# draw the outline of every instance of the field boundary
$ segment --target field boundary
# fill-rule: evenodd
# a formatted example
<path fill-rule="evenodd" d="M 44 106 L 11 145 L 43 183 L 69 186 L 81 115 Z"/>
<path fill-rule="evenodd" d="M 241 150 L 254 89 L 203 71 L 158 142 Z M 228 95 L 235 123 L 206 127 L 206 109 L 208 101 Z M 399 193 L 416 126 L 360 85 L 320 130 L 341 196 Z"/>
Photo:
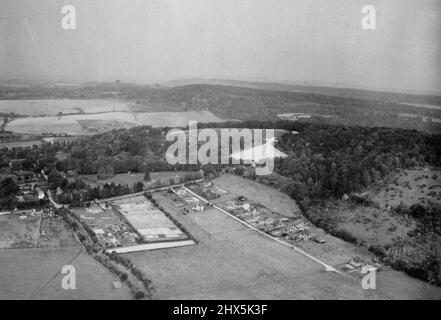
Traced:
<path fill-rule="evenodd" d="M 179 247 L 187 246 L 197 244 L 192 240 L 183 240 L 179 241 L 172 241 L 153 243 L 135 245 L 135 246 L 117 248 L 107 249 L 106 252 L 110 253 L 114 252 L 119 253 L 128 253 L 142 251 L 148 251 L 161 249 L 165 249 Z"/>

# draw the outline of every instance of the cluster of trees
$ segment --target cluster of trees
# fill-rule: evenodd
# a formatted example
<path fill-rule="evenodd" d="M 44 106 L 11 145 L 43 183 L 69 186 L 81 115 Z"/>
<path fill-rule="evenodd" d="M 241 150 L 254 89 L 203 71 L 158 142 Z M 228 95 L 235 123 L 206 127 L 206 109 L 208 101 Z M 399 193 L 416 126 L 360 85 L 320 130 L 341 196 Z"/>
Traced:
<path fill-rule="evenodd" d="M 339 198 L 346 194 L 359 191 L 382 179 L 395 169 L 416 167 L 426 165 L 441 166 L 441 135 L 431 135 L 415 131 L 386 128 L 351 127 L 312 123 L 302 123 L 287 121 L 253 121 L 201 124 L 199 128 L 208 127 L 268 128 L 287 130 L 280 138 L 276 146 L 289 156 L 276 162 L 276 171 L 282 176 L 292 180 L 290 184 L 283 183 L 284 191 L 306 206 L 312 201 L 332 197 Z M 107 178 L 117 173 L 144 172 L 148 181 L 150 172 L 169 170 L 181 170 L 196 171 L 201 169 L 201 165 L 171 165 L 166 162 L 165 155 L 168 146 L 165 140 L 166 128 L 162 130 L 149 127 L 136 127 L 136 128 L 117 130 L 94 136 L 69 140 L 63 143 L 47 144 L 29 149 L 14 148 L 2 154 L 0 161 L 4 165 L 14 158 L 25 159 L 21 163 L 22 168 L 37 171 L 52 168 L 49 175 L 51 188 L 58 187 L 69 188 L 67 182 L 53 170 L 62 171 L 74 170 L 81 174 L 97 173 L 103 178 Z M 214 174 L 222 170 L 221 165 L 203 166 L 204 172 Z M 107 186 L 103 194 L 109 194 Z M 90 193 L 98 194 L 96 190 Z"/>
<path fill-rule="evenodd" d="M 409 239 L 407 242 L 398 244 L 387 254 L 386 258 L 391 266 L 398 270 L 401 270 L 413 276 L 437 285 L 441 286 L 441 207 L 434 205 L 424 205 L 416 204 L 408 207 L 402 205 L 393 209 L 396 214 L 409 216 L 414 218 L 417 224 L 415 229 L 408 233 Z"/>
<path fill-rule="evenodd" d="M 420 204 L 415 204 L 408 207 L 401 205 L 393 209 L 396 213 L 403 216 L 405 215 L 413 217 L 417 222 L 417 227 L 412 233 L 413 235 L 422 234 L 426 236 L 435 235 L 441 237 L 441 207 L 434 205 L 428 205 L 424 206 Z"/>
<path fill-rule="evenodd" d="M 15 195 L 19 190 L 19 188 L 15 181 L 13 177 L 4 177 L 0 182 L 0 198 L 6 198 L 12 195 Z"/>
<path fill-rule="evenodd" d="M 352 192 L 357 192 L 381 180 L 390 173 L 399 168 L 409 168 L 423 166 L 428 164 L 439 165 L 440 159 L 440 147 L 436 145 L 440 140 L 440 136 L 430 136 L 414 131 L 407 131 L 399 129 L 354 127 L 308 125 L 297 135 L 286 133 L 280 139 L 278 146 L 288 154 L 287 158 L 280 160 L 277 164 L 277 172 L 286 177 L 292 178 L 295 183 L 291 185 L 288 193 L 311 198 L 318 198 L 341 197 Z"/>
<path fill-rule="evenodd" d="M 165 133 L 167 129 L 161 130 L 149 127 L 139 127 L 128 130 L 116 130 L 95 136 L 72 139 L 52 144 L 45 144 L 28 148 L 3 149 L 0 155 L 0 167 L 8 168 L 12 159 L 21 159 L 17 168 L 12 168 L 12 170 L 20 169 L 38 172 L 42 170 L 49 173 L 49 187 L 54 190 L 58 187 L 65 189 L 81 189 L 80 185 L 74 186 L 69 184 L 59 173 L 72 171 L 78 174 L 98 174 L 98 178 L 103 179 L 109 178 L 119 173 L 138 172 L 145 173 L 144 181 L 150 181 L 150 172 L 175 170 L 196 171 L 200 169 L 200 165 L 170 165 L 165 158 L 165 154 L 167 147 L 165 139 Z M 140 188 L 139 184 L 135 187 Z"/>
<path fill-rule="evenodd" d="M 332 198 L 340 198 L 345 194 L 360 191 L 376 182 L 383 180 L 390 173 L 397 169 L 418 167 L 429 165 L 437 167 L 441 166 L 441 135 L 432 135 L 412 130 L 408 130 L 388 128 L 375 128 L 356 126 L 350 127 L 346 126 L 310 123 L 296 123 L 288 121 L 253 121 L 201 124 L 200 128 L 207 127 L 268 128 L 286 130 L 279 138 L 276 147 L 285 152 L 289 157 L 277 160 L 275 164 L 276 172 L 280 177 L 278 186 L 276 180 L 273 185 L 280 188 L 307 208 L 312 202 Z"/>
<path fill-rule="evenodd" d="M 93 187 L 88 186 L 84 188 L 80 189 L 65 189 L 63 193 L 54 196 L 55 200 L 56 201 L 62 204 L 71 204 L 74 206 L 80 206 L 81 203 L 84 202 L 92 201 L 96 199 L 101 199 L 124 195 L 132 192 L 132 190 L 129 186 L 125 185 L 118 184 L 112 183 L 106 183 L 106 184 Z"/>
<path fill-rule="evenodd" d="M 19 190 L 19 188 L 14 179 L 15 178 L 9 177 L 4 177 L 0 182 L 0 208 L 6 209 L 7 210 L 11 210 L 15 208 L 17 203 L 16 197 L 15 196 Z"/>

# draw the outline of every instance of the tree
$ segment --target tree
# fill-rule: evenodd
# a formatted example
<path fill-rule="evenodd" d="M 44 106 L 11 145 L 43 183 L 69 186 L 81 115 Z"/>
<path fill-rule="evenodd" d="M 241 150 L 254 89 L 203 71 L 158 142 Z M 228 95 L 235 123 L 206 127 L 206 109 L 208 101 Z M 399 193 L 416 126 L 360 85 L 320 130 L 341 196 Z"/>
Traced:
<path fill-rule="evenodd" d="M 139 181 L 135 183 L 133 187 L 134 191 L 135 192 L 139 192 L 143 191 L 144 186 L 143 182 Z"/>
<path fill-rule="evenodd" d="M 64 189 L 67 184 L 67 180 L 62 177 L 58 172 L 56 169 L 52 169 L 49 174 L 48 176 L 48 180 L 50 188 L 51 189 L 56 189 L 59 187 L 62 189 Z"/>
<path fill-rule="evenodd" d="M 135 298 L 137 300 L 143 299 L 145 298 L 145 294 L 143 292 L 139 291 L 137 293 L 136 291 Z"/>
<path fill-rule="evenodd" d="M 98 179 L 102 180 L 110 178 L 114 176 L 114 172 L 113 167 L 105 165 L 106 166 L 99 166 L 97 172 Z"/>
<path fill-rule="evenodd" d="M 0 181 L 0 196 L 1 198 L 5 198 L 15 194 L 19 191 L 19 188 L 12 177 L 7 177 Z"/>
<path fill-rule="evenodd" d="M 12 121 L 17 117 L 15 113 L 13 112 L 12 112 L 8 114 L 3 116 L 3 122 L 1 126 L 1 130 L 0 131 L 3 132 L 5 131 L 5 128 L 8 123 Z"/>
<path fill-rule="evenodd" d="M 369 173 L 369 171 L 365 171 L 363 175 L 363 183 L 365 187 L 368 187 L 371 183 L 372 182 L 371 177 Z"/>

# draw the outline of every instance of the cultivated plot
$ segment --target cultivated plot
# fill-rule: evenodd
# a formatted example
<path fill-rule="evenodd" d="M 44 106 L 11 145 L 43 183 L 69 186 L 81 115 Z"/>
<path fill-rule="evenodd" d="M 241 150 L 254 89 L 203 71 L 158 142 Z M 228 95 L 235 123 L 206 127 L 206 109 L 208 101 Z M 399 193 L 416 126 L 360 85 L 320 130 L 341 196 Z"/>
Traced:
<path fill-rule="evenodd" d="M 96 235 L 99 242 L 106 248 L 111 248 L 132 245 L 137 243 L 140 239 L 139 235 L 132 230 L 130 226 L 119 218 L 119 214 L 109 205 L 103 202 L 86 208 L 76 208 L 70 210 L 73 212 L 83 220 L 93 231 Z"/>
<path fill-rule="evenodd" d="M 111 202 L 119 212 L 125 216 L 130 223 L 147 242 L 158 242 L 174 240 L 180 240 L 187 239 L 186 234 L 177 227 L 166 215 L 143 196 L 136 196 L 115 200 Z"/>

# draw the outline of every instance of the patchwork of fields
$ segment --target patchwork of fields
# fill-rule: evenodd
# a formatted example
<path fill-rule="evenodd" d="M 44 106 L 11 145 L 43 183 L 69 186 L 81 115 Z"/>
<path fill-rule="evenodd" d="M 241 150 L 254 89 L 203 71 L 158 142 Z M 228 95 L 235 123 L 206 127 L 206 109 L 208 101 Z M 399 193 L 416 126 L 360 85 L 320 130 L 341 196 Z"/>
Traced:
<path fill-rule="evenodd" d="M 126 256 L 152 280 L 159 299 L 357 299 L 430 298 L 441 297 L 440 291 L 420 281 L 407 277 L 401 273 L 390 270 L 384 270 L 377 275 L 377 290 L 363 290 L 358 277 L 324 271 L 322 266 L 298 252 L 262 236 L 210 206 L 206 206 L 203 211 L 188 210 L 195 204 L 189 200 L 192 196 L 176 190 L 177 195 L 166 192 L 153 193 L 153 197 L 165 210 L 183 225 L 198 242 L 196 246 L 130 253 Z M 323 247 L 317 244 L 312 244 L 314 256 L 337 265 L 358 254 L 356 247 L 327 235 L 327 244 Z M 230 189 L 223 186 L 229 193 L 214 200 L 221 202 L 239 196 L 234 192 L 230 193 Z M 220 179 L 216 179 L 213 184 L 219 188 L 219 183 Z M 242 178 L 241 184 L 245 185 L 248 181 Z M 253 201 L 259 202 L 259 198 L 253 197 Z M 296 204 L 291 200 L 291 206 Z M 184 205 L 179 204 L 180 200 Z"/>
<path fill-rule="evenodd" d="M 170 215 L 182 225 L 197 241 L 196 245 L 169 249 L 128 253 L 127 257 L 152 280 L 159 299 L 336 299 L 390 299 L 441 298 L 441 291 L 421 281 L 413 279 L 401 273 L 385 268 L 377 274 L 377 290 L 362 290 L 360 272 L 339 274 L 325 271 L 321 265 L 302 254 L 267 238 L 255 232 L 216 209 L 204 203 L 184 188 L 176 188 L 174 194 L 166 191 L 153 193 L 153 198 Z M 235 202 L 245 195 L 259 211 L 264 211 L 263 206 L 272 210 L 277 207 L 278 214 L 300 217 L 295 202 L 276 190 L 262 186 L 256 190 L 254 181 L 228 175 L 223 175 L 209 183 L 201 183 L 188 187 L 212 199 L 212 203 L 220 205 Z M 311 227 L 312 231 L 325 240 L 326 244 L 319 244 L 308 240 L 296 244 L 315 257 L 336 267 L 346 264 L 359 256 L 364 260 L 368 255 L 357 247 L 333 237 L 316 227 Z"/>
<path fill-rule="evenodd" d="M 395 299 L 441 299 L 441 289 L 386 268 L 377 274 L 377 290 L 362 290 L 359 274 L 326 272 L 323 266 L 302 253 L 267 238 L 213 207 L 204 203 L 183 188 L 177 188 L 175 192 L 163 191 L 153 193 L 152 201 L 143 196 L 125 196 L 101 201 L 88 208 L 72 210 L 94 230 L 98 237 L 102 236 L 106 239 L 117 239 L 119 243 L 111 243 L 110 247 L 122 246 L 124 255 L 152 281 L 155 289 L 155 297 L 161 299 Z M 61 299 L 130 299 L 128 288 L 112 289 L 113 276 L 101 265 L 83 252 L 76 241 L 65 247 L 54 245 L 45 248 L 23 249 L 0 249 L 3 271 L 0 276 L 0 297 L 7 299 L 29 298 L 34 299 L 56 298 Z M 254 181 L 226 174 L 212 181 L 195 184 L 190 188 L 232 212 L 241 219 L 248 219 L 257 212 L 256 217 L 264 217 L 267 226 L 271 220 L 287 221 L 301 217 L 295 202 L 275 189 L 263 186 L 258 187 Z M 321 229 L 311 226 L 311 230 L 327 241 L 323 244 L 306 241 L 296 244 L 315 257 L 333 266 L 345 264 L 364 254 L 359 248 L 324 233 Z M 77 290 L 66 291 L 61 288 L 61 266 L 72 263 L 77 269 Z M 40 226 L 40 231 L 35 233 L 36 228 L 25 229 L 15 228 L 18 237 L 25 238 L 24 234 L 37 234 L 34 241 L 41 244 L 41 238 L 50 238 L 51 229 L 47 221 Z M 133 235 L 133 243 L 139 233 L 145 240 L 132 246 L 151 246 L 144 251 L 124 251 L 124 244 L 132 248 L 131 242 L 121 243 L 127 232 Z M 188 233 L 197 243 L 188 240 Z M 202 206 L 202 210 L 196 210 L 195 206 Z M 114 230 L 116 225 L 119 229 L 119 233 Z M 13 223 L 21 223 L 24 218 Z M 168 247 L 175 242 L 176 247 Z"/>
<path fill-rule="evenodd" d="M 88 135 L 105 132 L 113 129 L 130 128 L 136 126 L 148 125 L 155 127 L 181 127 L 188 126 L 189 121 L 208 122 L 219 122 L 224 121 L 208 111 L 189 111 L 187 112 L 168 112 L 146 113 L 114 112 L 110 112 L 90 114 L 81 114 L 67 115 L 59 117 L 53 116 L 17 118 L 7 125 L 6 129 L 17 133 L 38 134 L 57 134 L 80 135 Z"/>

